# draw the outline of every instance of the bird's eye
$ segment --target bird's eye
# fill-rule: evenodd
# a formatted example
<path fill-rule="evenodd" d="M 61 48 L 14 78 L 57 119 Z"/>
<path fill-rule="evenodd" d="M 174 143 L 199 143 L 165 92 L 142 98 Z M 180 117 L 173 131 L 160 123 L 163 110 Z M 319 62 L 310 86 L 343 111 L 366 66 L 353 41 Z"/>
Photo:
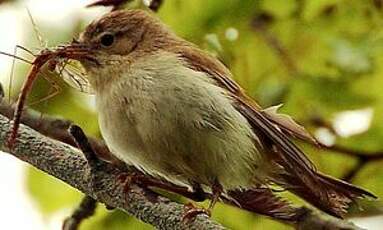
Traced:
<path fill-rule="evenodd" d="M 109 34 L 105 34 L 101 36 L 100 41 L 101 45 L 105 47 L 109 47 L 113 44 L 115 39 L 114 36 L 114 35 L 107 33 Z"/>

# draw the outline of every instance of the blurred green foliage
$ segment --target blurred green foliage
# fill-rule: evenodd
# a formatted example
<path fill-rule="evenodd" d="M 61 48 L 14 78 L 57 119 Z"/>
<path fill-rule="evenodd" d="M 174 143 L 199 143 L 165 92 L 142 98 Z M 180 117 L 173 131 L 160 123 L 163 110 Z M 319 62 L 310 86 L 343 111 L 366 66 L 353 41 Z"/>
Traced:
<path fill-rule="evenodd" d="M 346 110 L 373 108 L 373 120 L 368 131 L 346 138 L 337 137 L 336 143 L 356 150 L 367 151 L 383 151 L 383 42 L 383 3 L 379 0 L 223 0 L 165 0 L 158 14 L 165 22 L 181 36 L 212 52 L 232 70 L 235 79 L 264 107 L 284 102 L 283 112 L 290 114 L 314 133 L 317 127 L 310 121 L 315 117 L 330 123 L 337 113 Z M 79 201 L 80 194 L 67 186 L 35 170 L 29 170 L 28 187 L 43 213 L 48 216 L 64 208 L 74 208 Z M 86 96 L 64 86 L 60 95 L 46 102 L 37 104 L 34 108 L 49 114 L 59 115 L 72 120 L 84 127 L 90 135 L 98 136 L 96 114 L 89 109 Z M 291 229 L 286 226 L 262 217 L 222 205 L 217 205 L 213 217 L 223 224 L 233 229 Z M 309 146 L 302 146 L 320 170 L 337 177 L 342 177 L 357 164 L 357 159 L 336 153 L 314 149 Z M 118 212 L 111 212 L 99 207 L 96 217 L 85 223 L 82 229 L 152 229 L 147 225 L 141 223 Z M 376 161 L 364 167 L 354 178 L 353 182 L 370 190 L 379 196 L 383 197 L 383 161 Z M 75 32 L 86 26 L 79 21 L 78 27 L 60 30 L 43 26 L 51 43 L 69 41 Z M 49 85 L 41 79 L 36 85 L 31 98 L 40 98 L 48 92 Z M 25 73 L 19 69 L 19 74 Z"/>

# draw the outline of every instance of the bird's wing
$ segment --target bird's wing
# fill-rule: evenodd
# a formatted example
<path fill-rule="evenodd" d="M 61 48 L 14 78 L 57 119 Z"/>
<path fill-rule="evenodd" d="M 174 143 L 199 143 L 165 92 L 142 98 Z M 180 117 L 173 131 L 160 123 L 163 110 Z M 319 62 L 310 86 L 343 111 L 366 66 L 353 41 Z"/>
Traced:
<path fill-rule="evenodd" d="M 290 139 L 290 134 L 297 137 L 308 138 L 309 135 L 304 128 L 296 123 L 290 118 L 286 116 L 278 114 L 274 111 L 263 110 L 254 100 L 247 96 L 239 85 L 231 79 L 231 74 L 224 65 L 214 58 L 191 46 L 186 49 L 180 49 L 174 51 L 194 70 L 207 73 L 214 78 L 219 86 L 227 90 L 228 93 L 233 97 L 235 101 L 234 105 L 238 110 L 249 122 L 253 128 L 262 133 L 279 149 L 280 158 L 286 165 L 291 170 L 298 174 L 305 173 L 312 174 L 315 170 L 315 168 L 309 159 L 304 154 Z"/>

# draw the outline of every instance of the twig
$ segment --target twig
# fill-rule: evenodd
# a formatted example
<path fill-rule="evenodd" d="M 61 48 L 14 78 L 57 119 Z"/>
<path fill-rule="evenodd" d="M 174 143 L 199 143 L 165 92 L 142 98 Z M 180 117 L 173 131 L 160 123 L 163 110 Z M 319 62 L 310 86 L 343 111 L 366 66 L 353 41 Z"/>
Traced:
<path fill-rule="evenodd" d="M 356 165 L 345 174 L 342 178 L 342 180 L 346 181 L 351 182 L 353 179 L 357 174 L 369 161 L 365 160 L 359 160 Z"/>
<path fill-rule="evenodd" d="M 351 149 L 341 146 L 337 145 L 329 146 L 324 145 L 320 145 L 322 148 L 339 153 L 345 155 L 349 156 L 356 157 L 358 161 L 356 165 L 345 174 L 342 178 L 342 180 L 348 181 L 352 181 L 352 180 L 362 168 L 368 164 L 368 163 L 379 160 L 383 160 L 383 152 L 379 151 L 375 152 L 360 151 Z"/>
<path fill-rule="evenodd" d="M 372 161 L 379 160 L 383 159 L 383 151 L 377 151 L 371 152 L 360 150 L 356 150 L 348 148 L 343 146 L 336 145 L 327 146 L 323 144 L 320 144 L 320 148 L 340 153 L 341 154 L 356 157 L 360 160 L 363 161 Z M 337 132 L 336 131 L 331 124 L 324 119 L 319 117 L 313 117 L 308 120 L 309 121 L 307 122 L 316 127 L 322 127 L 328 129 L 333 135 L 338 136 Z"/>
<path fill-rule="evenodd" d="M 94 215 L 96 207 L 97 207 L 97 201 L 92 198 L 93 197 L 85 196 L 82 200 L 79 206 L 73 213 L 71 216 L 64 220 L 62 228 L 62 230 L 78 230 L 81 223 L 86 219 Z"/>

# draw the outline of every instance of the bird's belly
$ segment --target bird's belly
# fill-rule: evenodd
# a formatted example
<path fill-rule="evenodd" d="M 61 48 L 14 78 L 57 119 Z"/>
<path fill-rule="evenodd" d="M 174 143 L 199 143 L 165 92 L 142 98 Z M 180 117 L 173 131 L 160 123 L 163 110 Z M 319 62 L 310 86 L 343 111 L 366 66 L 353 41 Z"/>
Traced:
<path fill-rule="evenodd" d="M 133 165 L 142 171 L 143 164 L 144 164 L 143 160 L 145 155 L 143 142 L 141 141 L 133 123 L 128 119 L 123 111 L 119 111 L 116 107 L 115 109 L 105 106 L 101 113 L 99 115 L 99 123 L 102 135 L 107 145 L 115 156 L 129 165 Z"/>
<path fill-rule="evenodd" d="M 248 187 L 257 179 L 264 177 L 261 167 L 263 163 L 263 159 L 255 144 L 258 141 L 246 119 L 233 107 L 230 100 L 221 89 L 206 81 L 206 77 L 189 69 L 183 72 L 169 68 L 169 73 L 151 73 L 129 76 L 125 76 L 123 81 L 109 90 L 110 94 L 97 96 L 101 132 L 108 146 L 118 158 L 154 176 L 159 176 L 179 184 L 197 183 L 210 185 L 217 180 L 226 188 Z"/>
<path fill-rule="evenodd" d="M 131 117 L 124 117 L 123 113 L 115 114 L 110 110 L 99 117 L 99 122 L 103 137 L 114 155 L 121 160 L 152 176 L 164 178 L 178 185 L 189 186 L 189 182 L 200 179 L 195 178 L 198 172 L 189 168 L 191 162 L 186 162 L 186 157 L 179 153 L 173 150 L 179 148 L 177 143 L 173 144 L 174 148 L 170 148 L 168 144 L 163 144 L 175 141 L 178 137 L 174 134 L 164 133 L 159 129 L 152 132 L 150 140 L 142 138 L 142 127 L 133 121 Z M 119 120 L 115 116 L 120 116 Z"/>
<path fill-rule="evenodd" d="M 176 111 L 163 111 L 158 107 L 156 113 L 141 113 L 133 118 L 122 111 L 114 111 L 109 108 L 99 117 L 102 134 L 108 146 L 117 157 L 125 162 L 134 166 L 148 174 L 161 177 L 180 185 L 188 185 L 192 182 L 208 185 L 217 179 L 226 188 L 247 187 L 257 177 L 261 178 L 261 172 L 256 170 L 262 162 L 250 136 L 242 128 L 243 124 L 236 124 L 235 120 L 231 121 L 233 125 L 225 124 L 203 123 L 191 114 L 184 117 Z M 161 113 L 169 115 L 163 115 L 161 121 L 154 117 Z"/>

